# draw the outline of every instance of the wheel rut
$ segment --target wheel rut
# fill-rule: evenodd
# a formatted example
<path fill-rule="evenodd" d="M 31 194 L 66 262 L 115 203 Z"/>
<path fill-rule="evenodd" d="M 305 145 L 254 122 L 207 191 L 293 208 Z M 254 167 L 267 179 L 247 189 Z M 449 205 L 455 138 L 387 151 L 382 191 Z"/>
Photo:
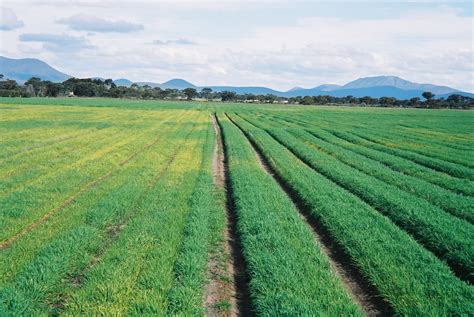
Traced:
<path fill-rule="evenodd" d="M 242 250 L 240 238 L 237 232 L 237 218 L 228 169 L 228 162 L 224 142 L 225 142 L 217 116 L 213 113 L 212 118 L 212 123 L 216 139 L 213 158 L 213 174 L 215 186 L 220 189 L 225 191 L 225 197 L 226 225 L 223 234 L 224 241 L 219 249 L 222 253 L 211 252 L 208 268 L 210 280 L 206 287 L 205 300 L 206 316 L 253 316 L 248 285 L 248 278 Z"/>

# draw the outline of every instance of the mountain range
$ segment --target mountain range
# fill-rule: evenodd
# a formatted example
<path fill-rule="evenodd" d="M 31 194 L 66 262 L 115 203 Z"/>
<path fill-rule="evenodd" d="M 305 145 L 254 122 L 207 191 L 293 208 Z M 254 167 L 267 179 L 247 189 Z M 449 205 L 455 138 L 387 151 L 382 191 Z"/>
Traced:
<path fill-rule="evenodd" d="M 282 97 L 311 96 L 326 95 L 337 97 L 349 96 L 360 97 L 369 96 L 374 98 L 387 97 L 394 97 L 398 99 L 407 99 L 415 97 L 421 97 L 423 92 L 429 91 L 435 94 L 436 98 L 445 98 L 452 94 L 458 94 L 474 98 L 474 94 L 457 90 L 449 87 L 430 84 L 422 84 L 409 81 L 396 76 L 375 76 L 360 78 L 343 85 L 325 84 L 310 88 L 295 87 L 287 91 L 280 91 L 265 87 L 253 86 L 198 86 L 182 79 L 173 79 L 163 83 L 147 82 L 136 82 L 139 86 L 147 85 L 164 89 L 177 89 L 194 88 L 198 90 L 207 87 L 217 92 L 226 91 L 231 91 L 241 94 L 272 94 Z M 31 58 L 19 59 L 13 59 L 0 56 L 0 72 L 5 78 L 14 79 L 21 83 L 34 76 L 45 80 L 49 80 L 55 82 L 61 82 L 72 77 L 57 70 L 40 60 Z M 113 80 L 119 86 L 131 86 L 133 82 L 124 78 Z"/>
<path fill-rule="evenodd" d="M 21 83 L 25 81 L 34 76 L 40 78 L 44 80 L 49 80 L 55 82 L 61 82 L 71 77 L 55 69 L 46 63 L 40 60 L 31 58 L 17 59 L 13 59 L 0 56 L 0 73 L 4 75 L 5 78 L 13 79 Z"/>

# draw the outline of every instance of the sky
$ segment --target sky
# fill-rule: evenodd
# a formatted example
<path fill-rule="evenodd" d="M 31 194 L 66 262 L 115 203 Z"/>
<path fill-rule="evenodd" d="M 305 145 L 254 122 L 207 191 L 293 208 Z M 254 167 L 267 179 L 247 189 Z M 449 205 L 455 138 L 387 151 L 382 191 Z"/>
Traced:
<path fill-rule="evenodd" d="M 149 1 L 91 0 L 87 1 L 1 0 L 0 5 L 0 55 L 12 58 L 37 58 L 74 77 L 126 78 L 135 81 L 163 82 L 173 78 L 182 78 L 200 86 L 215 85 L 263 86 L 284 90 L 297 86 L 307 88 L 329 83 L 342 84 L 360 77 L 383 75 L 392 75 L 416 82 L 440 84 L 467 91 L 474 91 L 474 10 L 472 1 L 294 1 L 172 1 Z"/>

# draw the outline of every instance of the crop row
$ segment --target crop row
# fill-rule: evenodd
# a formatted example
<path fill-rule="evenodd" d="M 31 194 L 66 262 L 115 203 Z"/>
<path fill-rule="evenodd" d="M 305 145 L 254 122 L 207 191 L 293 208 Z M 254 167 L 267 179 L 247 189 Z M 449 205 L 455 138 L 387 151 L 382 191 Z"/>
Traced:
<path fill-rule="evenodd" d="M 315 171 L 300 160 L 290 151 L 272 138 L 268 133 L 253 126 L 237 116 L 232 116 L 233 120 L 244 130 L 249 138 L 254 141 L 276 171 L 298 195 L 310 208 L 312 217 L 319 220 L 333 236 L 336 241 L 352 259 L 354 263 L 371 283 L 393 307 L 398 314 L 413 315 L 426 315 L 469 314 L 473 308 L 472 304 L 473 292 L 471 288 L 454 276 L 448 267 L 385 217 L 355 196 Z"/>
<path fill-rule="evenodd" d="M 417 148 L 408 148 L 400 142 L 385 142 L 376 135 L 385 133 L 377 130 L 386 130 L 387 128 L 377 123 L 373 118 L 370 125 L 376 124 L 376 127 L 368 128 L 359 122 L 360 127 L 354 126 L 354 122 L 343 124 L 340 122 L 332 122 L 326 118 L 318 118 L 317 121 L 310 117 L 310 119 L 304 119 L 309 124 L 313 121 L 320 123 L 324 123 L 324 128 L 336 133 L 348 134 L 348 127 L 350 127 L 350 134 L 357 136 L 364 141 L 364 143 L 375 149 L 399 156 L 413 161 L 425 166 L 461 179 L 465 179 L 474 180 L 474 170 L 466 166 L 444 160 L 457 157 L 453 155 L 446 156 L 441 154 L 437 156 L 433 152 L 428 151 L 428 155 L 419 153 L 421 150 Z M 347 117 L 343 119 L 347 120 Z M 470 164 L 465 162 L 465 164 Z"/>
<path fill-rule="evenodd" d="M 166 171 L 152 187 L 141 203 L 138 214 L 131 220 L 116 241 L 104 255 L 100 263 L 89 270 L 86 279 L 81 288 L 72 294 L 65 313 L 69 315 L 96 315 L 106 310 L 108 314 L 151 315 L 164 315 L 169 306 L 169 293 L 176 284 L 175 266 L 183 241 L 187 218 L 190 211 L 189 200 L 194 190 L 199 172 L 199 168 L 206 129 L 202 127 L 197 131 L 191 133 L 188 140 L 183 140 L 175 146 L 181 149 L 173 159 Z M 188 123 L 180 127 L 186 130 Z M 179 135 L 185 138 L 179 131 L 173 138 Z"/>
<path fill-rule="evenodd" d="M 170 126 L 161 130 L 162 140 L 121 167 L 120 171 L 79 198 L 61 212 L 2 252 L 1 308 L 3 312 L 30 314 L 49 314 L 60 311 L 72 312 L 83 307 L 86 311 L 88 300 L 82 296 L 96 296 L 94 310 L 104 311 L 98 299 L 105 295 L 104 305 L 109 295 L 118 294 L 123 295 L 126 285 L 108 278 L 112 267 L 117 273 L 121 270 L 143 270 L 139 260 L 150 266 L 147 242 L 154 242 L 155 249 L 163 252 L 160 258 L 169 265 L 163 267 L 169 280 L 173 280 L 173 258 L 170 254 L 176 253 L 181 240 L 179 227 L 183 225 L 186 212 L 189 194 L 177 199 L 176 191 L 159 195 L 163 188 L 179 188 L 166 186 L 165 181 L 176 178 L 181 182 L 183 178 L 189 177 L 190 181 L 186 188 L 189 192 L 194 184 L 192 171 L 202 154 L 201 140 L 204 132 L 190 134 L 192 125 L 180 123 L 175 127 Z M 169 230 L 174 230 L 175 239 L 164 239 L 156 235 L 159 226 L 169 226 Z M 127 301 L 120 303 L 111 301 L 111 311 L 125 311 L 132 303 Z M 141 278 L 142 283 L 151 278 L 143 272 L 138 275 L 123 274 L 120 279 Z M 166 207 L 170 200 L 176 200 L 181 207 L 170 212 Z M 101 282 L 114 284 L 105 289 L 88 287 L 92 284 Z M 175 219 L 158 219 L 157 215 L 166 211 Z M 137 266 L 131 266 L 125 259 L 137 261 Z M 105 274 L 101 279 L 94 279 L 99 271 Z M 187 149 L 175 158 L 178 149 Z M 131 256 L 138 253 L 142 254 L 142 258 Z M 155 133 L 147 138 L 157 138 Z M 180 222 L 179 217 L 179 209 L 182 213 Z M 169 244 L 169 248 L 159 246 Z M 166 290 L 161 297 L 166 298 Z M 157 221 L 163 224 L 157 226 Z M 149 224 L 144 229 L 143 224 Z"/>
<path fill-rule="evenodd" d="M 122 131 L 110 131 L 104 130 L 97 133 L 93 133 L 84 135 L 79 138 L 72 139 L 50 147 L 47 150 L 39 151 L 30 156 L 25 156 L 17 160 L 13 160 L 4 163 L 1 172 L 1 176 L 2 180 L 0 197 L 4 197 L 14 192 L 19 191 L 26 187 L 43 180 L 50 176 L 67 169 L 68 165 L 83 160 L 92 155 L 97 151 L 112 144 L 117 142 L 126 137 L 126 133 Z"/>
<path fill-rule="evenodd" d="M 378 150 L 411 160 L 419 164 L 450 175 L 462 179 L 474 180 L 474 171 L 466 167 L 458 165 L 454 163 L 444 161 L 440 159 L 430 157 L 413 152 L 383 145 L 373 138 L 360 132 L 352 132 L 358 139 L 359 143 Z M 330 131 L 336 135 L 345 138 L 348 133 L 331 129 Z"/>
<path fill-rule="evenodd" d="M 385 165 L 395 171 L 408 175 L 413 176 L 444 188 L 448 189 L 457 193 L 469 196 L 474 196 L 474 182 L 466 179 L 460 179 L 424 166 L 410 160 L 366 146 L 368 143 L 352 134 L 341 132 L 334 132 L 329 134 L 325 132 L 324 136 L 325 140 L 349 150 L 379 162 Z M 296 124 L 297 127 L 302 126 L 303 128 L 312 131 L 317 131 L 319 138 L 323 135 L 318 133 L 323 130 L 313 126 L 286 116 L 279 116 L 273 118 L 288 125 Z"/>
<path fill-rule="evenodd" d="M 419 135 L 417 129 L 391 130 L 384 130 L 377 127 L 364 127 L 364 130 L 366 130 L 370 133 L 374 132 L 390 142 L 397 143 L 397 147 L 402 145 L 407 149 L 415 151 L 421 150 L 420 153 L 430 156 L 434 152 L 441 154 L 443 159 L 456 163 L 458 163 L 472 167 L 474 166 L 469 160 L 469 155 L 474 151 L 467 144 L 448 142 L 442 139 L 441 137 L 437 139 L 430 138 L 423 134 Z M 446 156 L 447 152 L 454 154 L 452 155 Z M 399 142 L 403 140 L 403 144 Z"/>
<path fill-rule="evenodd" d="M 469 166 L 473 166 L 469 159 L 467 151 L 472 152 L 472 142 L 467 141 L 465 134 L 463 138 L 458 137 L 452 133 L 448 134 L 435 131 L 436 126 L 431 126 L 429 130 L 423 129 L 420 131 L 415 124 L 405 124 L 406 118 L 394 116 L 389 121 L 381 120 L 379 116 L 370 117 L 370 120 L 353 120 L 347 120 L 351 116 L 343 117 L 338 117 L 337 120 L 329 119 L 325 116 L 314 117 L 306 114 L 305 116 L 291 116 L 295 118 L 299 117 L 308 122 L 323 122 L 328 127 L 336 127 L 340 130 L 349 131 L 364 131 L 372 137 L 377 137 L 378 140 L 385 139 L 386 145 L 395 147 L 399 147 L 429 156 L 433 156 L 439 155 L 439 158 Z M 400 131 L 400 126 L 404 129 Z"/>
<path fill-rule="evenodd" d="M 68 109 L 54 108 L 47 106 L 38 106 L 30 109 L 23 107 L 9 111 L 0 129 L 2 135 L 2 139 L 0 143 L 0 162 L 7 160 L 17 159 L 46 150 L 50 147 L 92 133 L 96 133 L 102 130 L 133 122 L 133 117 L 128 114 L 123 113 L 114 113 L 100 109 L 96 109 L 85 115 L 83 109 Z"/>
<path fill-rule="evenodd" d="M 472 151 L 471 147 L 464 141 L 448 135 L 440 133 L 436 131 L 430 130 L 420 129 L 415 126 L 404 125 L 402 124 L 396 124 L 398 125 L 386 133 L 386 136 L 390 138 L 402 138 L 412 143 L 416 143 L 423 146 L 428 147 L 435 145 L 439 150 L 443 151 L 453 149 L 457 151 L 457 153 L 462 153 L 466 154 L 465 151 Z M 380 127 L 374 127 L 374 129 L 380 129 Z"/>
<path fill-rule="evenodd" d="M 309 227 L 298 214 L 297 209 L 272 177 L 258 164 L 255 152 L 240 130 L 223 115 L 218 115 L 224 138 L 226 157 L 228 164 L 231 188 L 234 206 L 237 217 L 237 232 L 240 238 L 249 278 L 249 288 L 253 311 L 260 315 L 361 315 L 361 311 L 353 303 L 340 282 L 332 272 L 327 258 L 320 250 Z"/>
<path fill-rule="evenodd" d="M 152 129 L 145 129 L 141 133 L 125 135 L 118 134 L 106 143 L 92 144 L 86 155 L 76 157 L 76 161 L 64 162 L 58 165 L 47 165 L 47 170 L 37 177 L 20 184 L 18 188 L 0 198 L 0 222 L 1 228 L 0 239 L 4 239 L 27 224 L 39 218 L 48 211 L 61 205 L 65 200 L 76 192 L 78 188 L 84 188 L 96 179 L 115 168 L 134 154 L 140 148 L 153 141 L 147 136 L 154 135 L 162 128 L 159 124 Z M 167 124 L 165 119 L 163 124 Z"/>
<path fill-rule="evenodd" d="M 364 133 L 364 135 L 369 136 L 378 143 L 387 146 L 421 154 L 421 155 L 445 161 L 463 166 L 469 168 L 473 168 L 474 165 L 468 157 L 472 154 L 472 150 L 460 150 L 446 146 L 441 146 L 432 141 L 425 141 L 413 140 L 412 136 L 401 133 L 395 133 L 392 131 L 388 132 L 378 127 L 365 127 L 360 129 L 356 129 L 357 132 Z"/>
<path fill-rule="evenodd" d="M 337 145 L 339 143 L 349 143 L 347 142 L 337 142 L 337 138 L 333 135 L 323 130 L 315 127 L 307 128 L 301 126 L 297 128 L 288 127 L 287 131 L 291 133 L 316 150 L 324 152 L 332 156 L 342 162 L 362 172 L 385 182 L 396 186 L 406 192 L 411 193 L 447 211 L 452 214 L 468 221 L 474 224 L 474 199 L 453 193 L 445 189 L 412 176 L 406 175 L 392 170 L 385 165 L 377 161 Z M 275 126 L 276 122 L 267 122 Z"/>
<path fill-rule="evenodd" d="M 444 211 L 426 201 L 349 166 L 335 159 L 331 156 L 310 146 L 282 129 L 266 127 L 267 132 L 293 152 L 302 160 L 317 171 L 365 201 L 388 217 L 399 226 L 408 232 L 426 247 L 448 263 L 463 279 L 472 280 L 474 271 L 474 228 L 470 223 L 451 216 Z M 296 129 L 292 133 L 301 134 Z"/>
<path fill-rule="evenodd" d="M 190 211 L 187 217 L 183 240 L 174 268 L 175 283 L 168 295 L 169 302 L 167 311 L 169 315 L 200 316 L 204 315 L 203 295 L 206 288 L 207 278 L 206 274 L 211 248 L 215 246 L 222 237 L 225 222 L 224 199 L 223 190 L 215 186 L 212 171 L 212 161 L 214 146 L 216 141 L 211 124 L 207 129 L 207 134 L 202 156 L 202 161 L 196 186 L 189 201 Z"/>

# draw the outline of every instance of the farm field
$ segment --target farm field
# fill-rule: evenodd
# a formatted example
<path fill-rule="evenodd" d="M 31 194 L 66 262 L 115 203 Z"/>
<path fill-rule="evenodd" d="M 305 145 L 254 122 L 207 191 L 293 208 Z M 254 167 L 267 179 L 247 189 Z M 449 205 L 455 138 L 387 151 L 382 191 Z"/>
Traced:
<path fill-rule="evenodd" d="M 0 98 L 0 316 L 33 315 L 283 316 L 402 315 L 452 316 L 474 315 L 474 111 L 289 106 L 106 99 L 84 99 Z"/>

